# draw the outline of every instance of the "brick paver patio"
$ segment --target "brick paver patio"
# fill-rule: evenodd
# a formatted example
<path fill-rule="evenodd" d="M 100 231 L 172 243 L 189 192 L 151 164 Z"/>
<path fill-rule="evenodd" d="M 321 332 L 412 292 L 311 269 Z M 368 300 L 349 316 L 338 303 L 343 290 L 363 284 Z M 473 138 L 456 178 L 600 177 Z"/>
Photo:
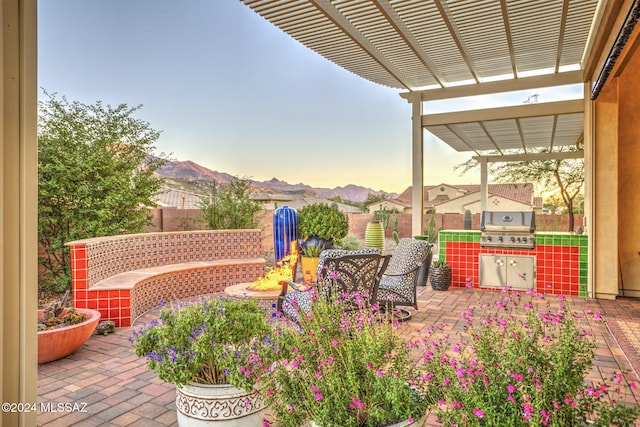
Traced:
<path fill-rule="evenodd" d="M 146 369 L 144 360 L 135 356 L 130 349 L 131 328 L 120 328 L 113 334 L 107 336 L 95 335 L 76 353 L 65 358 L 39 366 L 38 403 L 78 403 L 77 408 L 85 411 L 67 412 L 39 412 L 38 417 L 38 426 L 176 426 L 175 399 L 175 386 L 163 383 L 155 377 L 155 373 Z M 628 379 L 638 380 L 640 363 L 640 299 L 621 298 L 616 301 L 587 300 L 583 298 L 568 298 L 574 312 L 581 312 L 586 308 L 605 316 L 606 322 L 593 322 L 592 329 L 598 346 L 590 380 L 610 379 L 615 372 L 626 371 Z M 443 322 L 449 324 L 452 334 L 460 333 L 464 327 L 464 322 L 458 313 L 477 303 L 479 298 L 490 303 L 502 296 L 501 291 L 473 291 L 469 289 L 452 289 L 442 292 L 433 291 L 430 287 L 419 288 L 419 309 L 410 321 L 402 327 L 405 334 L 413 335 L 426 326 Z M 157 316 L 157 309 L 146 314 L 133 325 L 134 329 Z M 633 395 L 628 396 L 629 401 L 640 401 L 640 392 L 635 390 Z M 548 298 L 557 304 L 557 296 Z M 426 425 L 433 425 L 432 420 L 428 420 Z"/>

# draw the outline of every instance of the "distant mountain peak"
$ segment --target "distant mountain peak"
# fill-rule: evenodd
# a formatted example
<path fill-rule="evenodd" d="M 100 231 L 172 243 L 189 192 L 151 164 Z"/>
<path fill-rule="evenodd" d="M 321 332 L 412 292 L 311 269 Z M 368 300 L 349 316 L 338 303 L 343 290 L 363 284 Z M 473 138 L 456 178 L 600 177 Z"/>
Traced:
<path fill-rule="evenodd" d="M 336 197 L 340 197 L 341 199 L 356 202 L 364 202 L 369 194 L 380 194 L 385 192 L 381 191 L 377 191 L 355 184 L 350 184 L 333 188 L 315 188 L 302 183 L 294 184 L 290 184 L 275 177 L 267 181 L 251 181 L 252 185 L 264 189 L 277 192 L 283 192 L 302 191 L 314 193 L 324 198 L 329 199 Z M 158 175 L 168 178 L 195 180 L 215 181 L 221 183 L 230 183 L 235 177 L 228 173 L 213 171 L 190 160 L 183 161 L 171 161 L 157 171 Z M 397 197 L 396 193 L 388 193 L 390 198 Z"/>

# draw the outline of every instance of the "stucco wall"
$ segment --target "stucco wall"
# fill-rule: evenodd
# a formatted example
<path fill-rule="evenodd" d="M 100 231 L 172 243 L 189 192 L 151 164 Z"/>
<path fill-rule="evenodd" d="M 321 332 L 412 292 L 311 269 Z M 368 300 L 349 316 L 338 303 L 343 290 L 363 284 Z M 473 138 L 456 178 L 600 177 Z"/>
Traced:
<path fill-rule="evenodd" d="M 618 80 L 618 112 L 619 116 L 618 125 L 618 143 L 619 187 L 618 194 L 625 195 L 618 200 L 618 229 L 619 243 L 618 247 L 621 273 L 620 287 L 622 295 L 631 295 L 630 291 L 640 292 L 640 192 L 637 187 L 640 182 L 640 167 L 638 161 L 640 157 L 640 95 L 640 56 L 637 41 L 635 51 L 629 58 Z"/>

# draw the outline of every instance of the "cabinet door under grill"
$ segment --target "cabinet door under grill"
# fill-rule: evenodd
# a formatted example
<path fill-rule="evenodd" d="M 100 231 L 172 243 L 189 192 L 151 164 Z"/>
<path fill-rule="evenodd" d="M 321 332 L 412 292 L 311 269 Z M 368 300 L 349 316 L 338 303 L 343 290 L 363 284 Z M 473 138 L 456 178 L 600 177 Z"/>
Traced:
<path fill-rule="evenodd" d="M 479 273 L 480 287 L 494 287 L 499 288 L 503 287 L 507 279 L 507 271 L 506 256 L 490 254 L 480 254 L 479 267 Z"/>
<path fill-rule="evenodd" d="M 535 256 L 509 256 L 507 259 L 507 280 L 506 285 L 513 289 L 533 289 L 535 285 Z"/>
<path fill-rule="evenodd" d="M 526 256 L 487 254 L 479 254 L 479 273 L 480 287 L 499 288 L 507 286 L 513 289 L 535 289 L 535 256 Z"/>

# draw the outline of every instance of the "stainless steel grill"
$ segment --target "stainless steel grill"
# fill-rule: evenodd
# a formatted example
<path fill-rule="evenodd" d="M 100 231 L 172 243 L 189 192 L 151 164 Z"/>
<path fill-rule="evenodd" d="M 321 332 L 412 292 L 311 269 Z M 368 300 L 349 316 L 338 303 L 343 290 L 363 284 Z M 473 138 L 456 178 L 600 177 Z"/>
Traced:
<path fill-rule="evenodd" d="M 533 211 L 515 211 L 511 212 L 503 211 L 483 211 L 481 221 L 481 247 L 515 248 L 526 249 L 534 249 L 535 214 Z"/>

